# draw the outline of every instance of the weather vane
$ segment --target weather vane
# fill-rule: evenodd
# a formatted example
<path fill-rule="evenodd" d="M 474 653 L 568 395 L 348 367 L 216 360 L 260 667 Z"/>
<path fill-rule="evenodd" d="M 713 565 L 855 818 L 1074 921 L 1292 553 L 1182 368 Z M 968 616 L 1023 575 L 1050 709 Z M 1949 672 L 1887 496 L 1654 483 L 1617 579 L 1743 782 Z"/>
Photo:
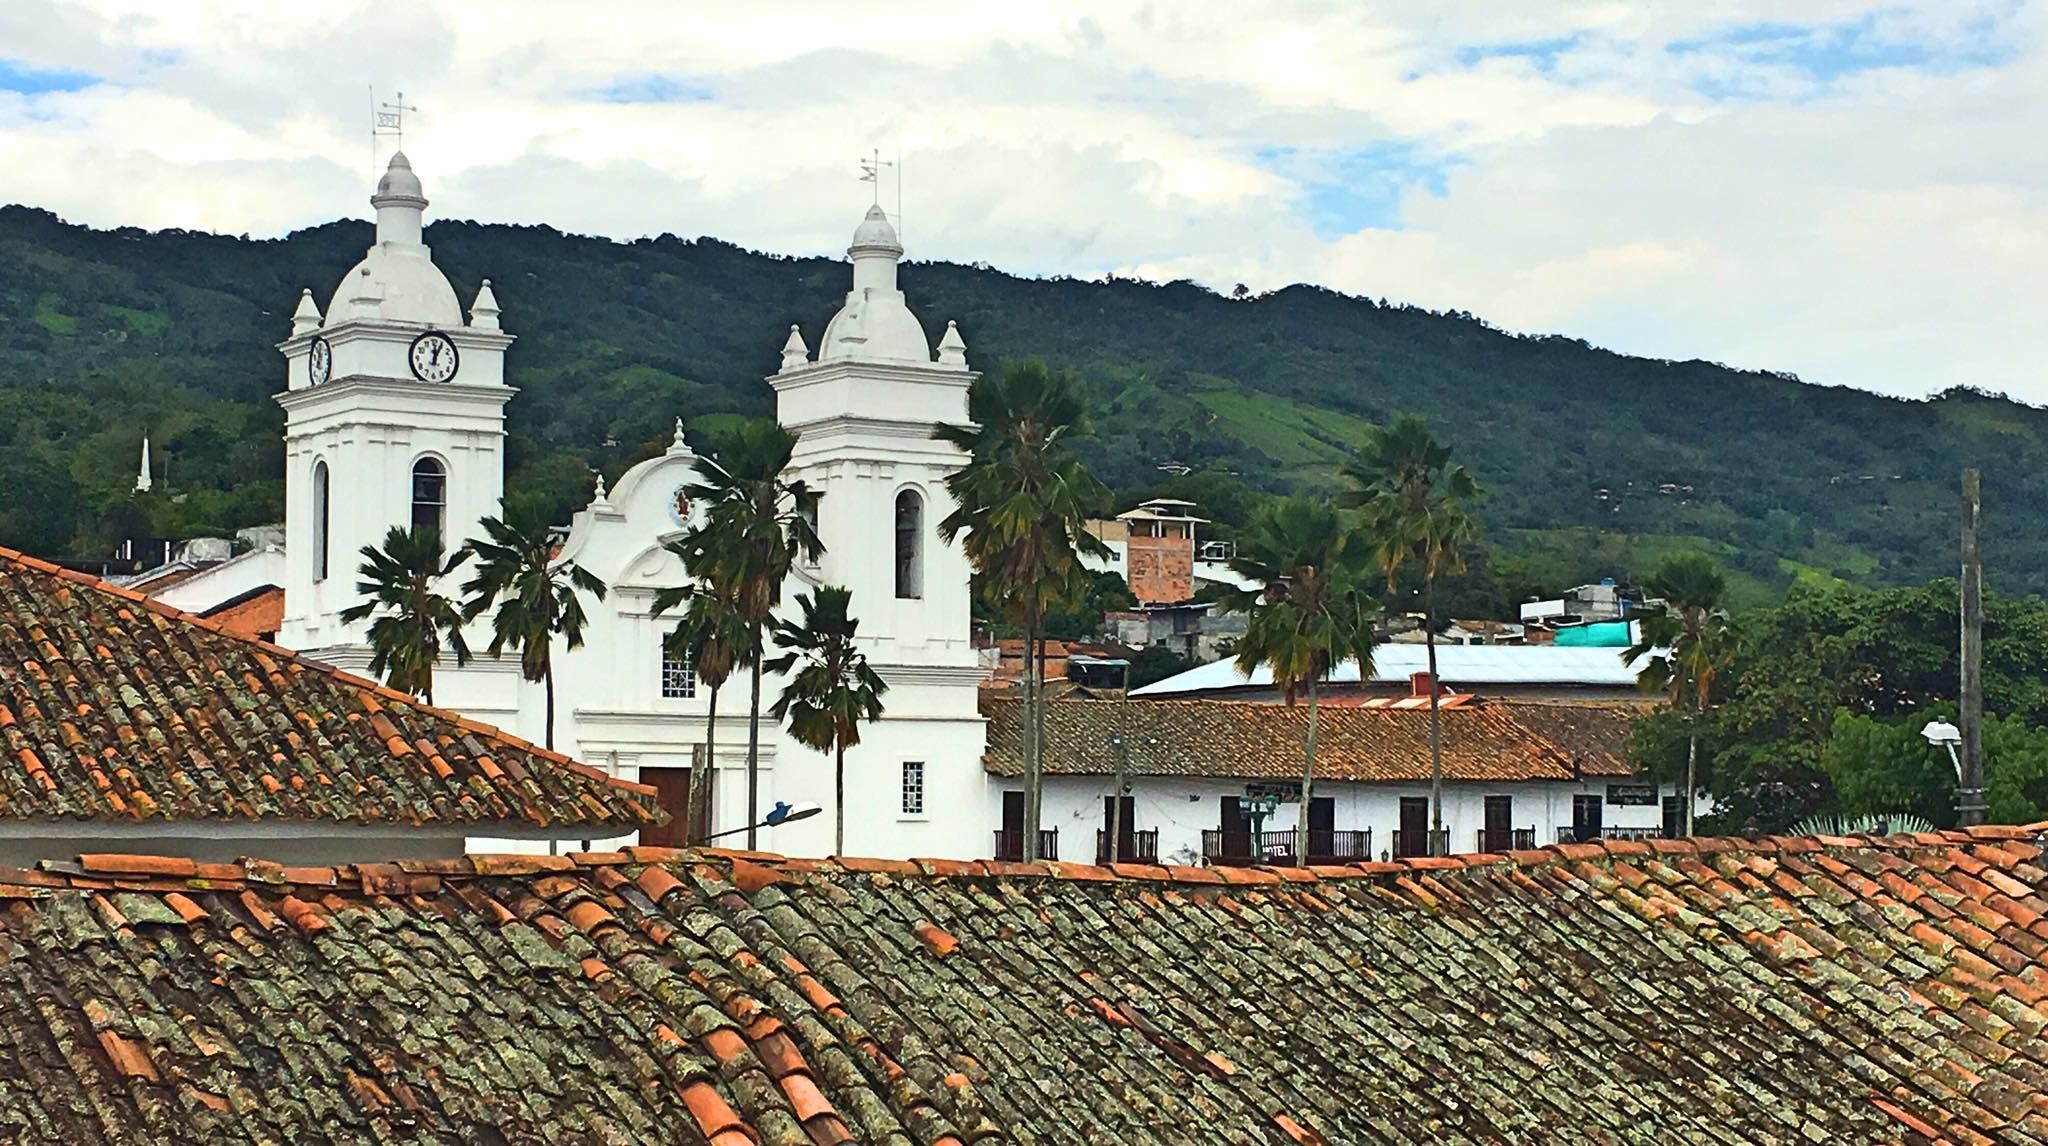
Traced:
<path fill-rule="evenodd" d="M 879 160 L 879 149 L 871 149 L 871 155 L 860 160 L 861 175 L 859 180 L 873 185 L 874 204 L 879 207 L 880 189 L 879 180 L 881 169 L 887 167 L 895 167 L 897 209 L 895 213 L 895 225 L 900 243 L 903 229 L 902 214 L 902 172 L 900 151 L 897 159 L 892 161 Z"/>
<path fill-rule="evenodd" d="M 419 108 L 406 104 L 403 92 L 399 90 L 395 101 L 377 102 L 373 85 L 370 90 L 373 121 L 371 136 L 372 167 L 374 172 L 378 157 L 378 142 L 382 137 L 389 136 L 393 138 L 396 149 L 403 150 L 403 117 L 406 112 L 418 112 Z"/>

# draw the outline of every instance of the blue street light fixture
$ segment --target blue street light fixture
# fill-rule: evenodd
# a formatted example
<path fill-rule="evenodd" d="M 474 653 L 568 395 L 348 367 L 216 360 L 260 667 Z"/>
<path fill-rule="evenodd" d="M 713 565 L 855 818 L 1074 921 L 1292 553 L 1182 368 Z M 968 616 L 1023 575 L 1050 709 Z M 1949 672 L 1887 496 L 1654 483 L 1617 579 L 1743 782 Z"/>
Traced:
<path fill-rule="evenodd" d="M 711 834 L 704 837 L 706 841 L 746 831 L 750 828 L 773 827 L 817 816 L 823 809 L 815 801 L 802 801 L 792 804 L 778 800 L 775 805 L 763 818 L 759 824 L 743 826 Z"/>

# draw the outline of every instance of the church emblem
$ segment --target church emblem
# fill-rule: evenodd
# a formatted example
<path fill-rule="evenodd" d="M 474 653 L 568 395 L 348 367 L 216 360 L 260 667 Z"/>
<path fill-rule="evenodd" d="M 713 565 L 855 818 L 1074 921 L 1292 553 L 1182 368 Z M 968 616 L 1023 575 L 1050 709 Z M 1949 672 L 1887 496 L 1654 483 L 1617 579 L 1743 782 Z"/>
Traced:
<path fill-rule="evenodd" d="M 668 513 L 674 523 L 680 527 L 688 527 L 692 504 L 687 492 L 687 485 L 678 485 L 669 498 Z"/>

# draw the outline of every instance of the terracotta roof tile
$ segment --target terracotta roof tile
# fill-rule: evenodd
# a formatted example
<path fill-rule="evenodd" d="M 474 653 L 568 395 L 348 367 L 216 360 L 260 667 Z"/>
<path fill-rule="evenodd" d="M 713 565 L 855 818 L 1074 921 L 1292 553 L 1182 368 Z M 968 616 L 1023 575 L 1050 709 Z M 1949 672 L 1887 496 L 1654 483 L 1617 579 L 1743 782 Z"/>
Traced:
<path fill-rule="evenodd" d="M 135 821 L 151 819 L 336 821 L 409 825 L 452 824 L 635 828 L 661 821 L 651 788 L 610 779 L 595 769 L 269 644 L 237 635 L 219 619 L 197 618 L 107 583 L 0 548 L 0 819 Z"/>
<path fill-rule="evenodd" d="M 1686 850 L 1547 848 L 1488 861 L 1465 857 L 1245 874 L 1129 865 L 1077 878 L 1074 866 L 966 865 L 944 871 L 655 849 L 548 868 L 500 857 L 319 869 L 247 862 L 241 878 L 143 857 L 104 856 L 0 875 L 0 1141 L 704 1141 L 718 1143 L 1248 1142 L 1971 1143 L 2048 1141 L 2048 941 L 1991 901 L 2048 909 L 2039 826 L 2025 831 L 1873 840 L 1697 840 Z M 740 864 L 778 875 L 747 890 L 729 877 Z M 385 893 L 397 878 L 427 881 L 403 895 Z"/>
<path fill-rule="evenodd" d="M 1049 774 L 1108 775 L 1115 767 L 1111 736 L 1121 732 L 1128 738 L 1134 775 L 1298 780 L 1307 706 L 1224 700 L 1067 700 L 1048 702 L 1045 721 Z M 1640 704 L 1552 703 L 1495 700 L 1441 709 L 1445 778 L 1454 781 L 1572 780 L 1576 775 L 1625 776 L 1632 773 L 1624 755 L 1633 721 L 1646 710 Z M 1317 770 L 1322 779 L 1384 782 L 1429 780 L 1428 710 L 1331 705 L 1319 708 Z M 988 771 L 1005 776 L 1022 775 L 1022 700 L 983 693 L 980 704 L 988 723 Z"/>

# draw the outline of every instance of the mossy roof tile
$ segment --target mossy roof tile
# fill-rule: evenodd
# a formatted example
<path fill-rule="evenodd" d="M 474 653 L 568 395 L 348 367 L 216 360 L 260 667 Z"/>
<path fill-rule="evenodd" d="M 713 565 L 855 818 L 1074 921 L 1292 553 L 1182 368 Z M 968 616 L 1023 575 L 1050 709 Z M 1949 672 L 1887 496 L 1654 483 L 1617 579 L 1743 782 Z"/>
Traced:
<path fill-rule="evenodd" d="M 662 821 L 652 791 L 363 680 L 109 584 L 0 548 L 0 820 L 274 820 L 429 825 L 603 827 L 622 832 Z"/>

